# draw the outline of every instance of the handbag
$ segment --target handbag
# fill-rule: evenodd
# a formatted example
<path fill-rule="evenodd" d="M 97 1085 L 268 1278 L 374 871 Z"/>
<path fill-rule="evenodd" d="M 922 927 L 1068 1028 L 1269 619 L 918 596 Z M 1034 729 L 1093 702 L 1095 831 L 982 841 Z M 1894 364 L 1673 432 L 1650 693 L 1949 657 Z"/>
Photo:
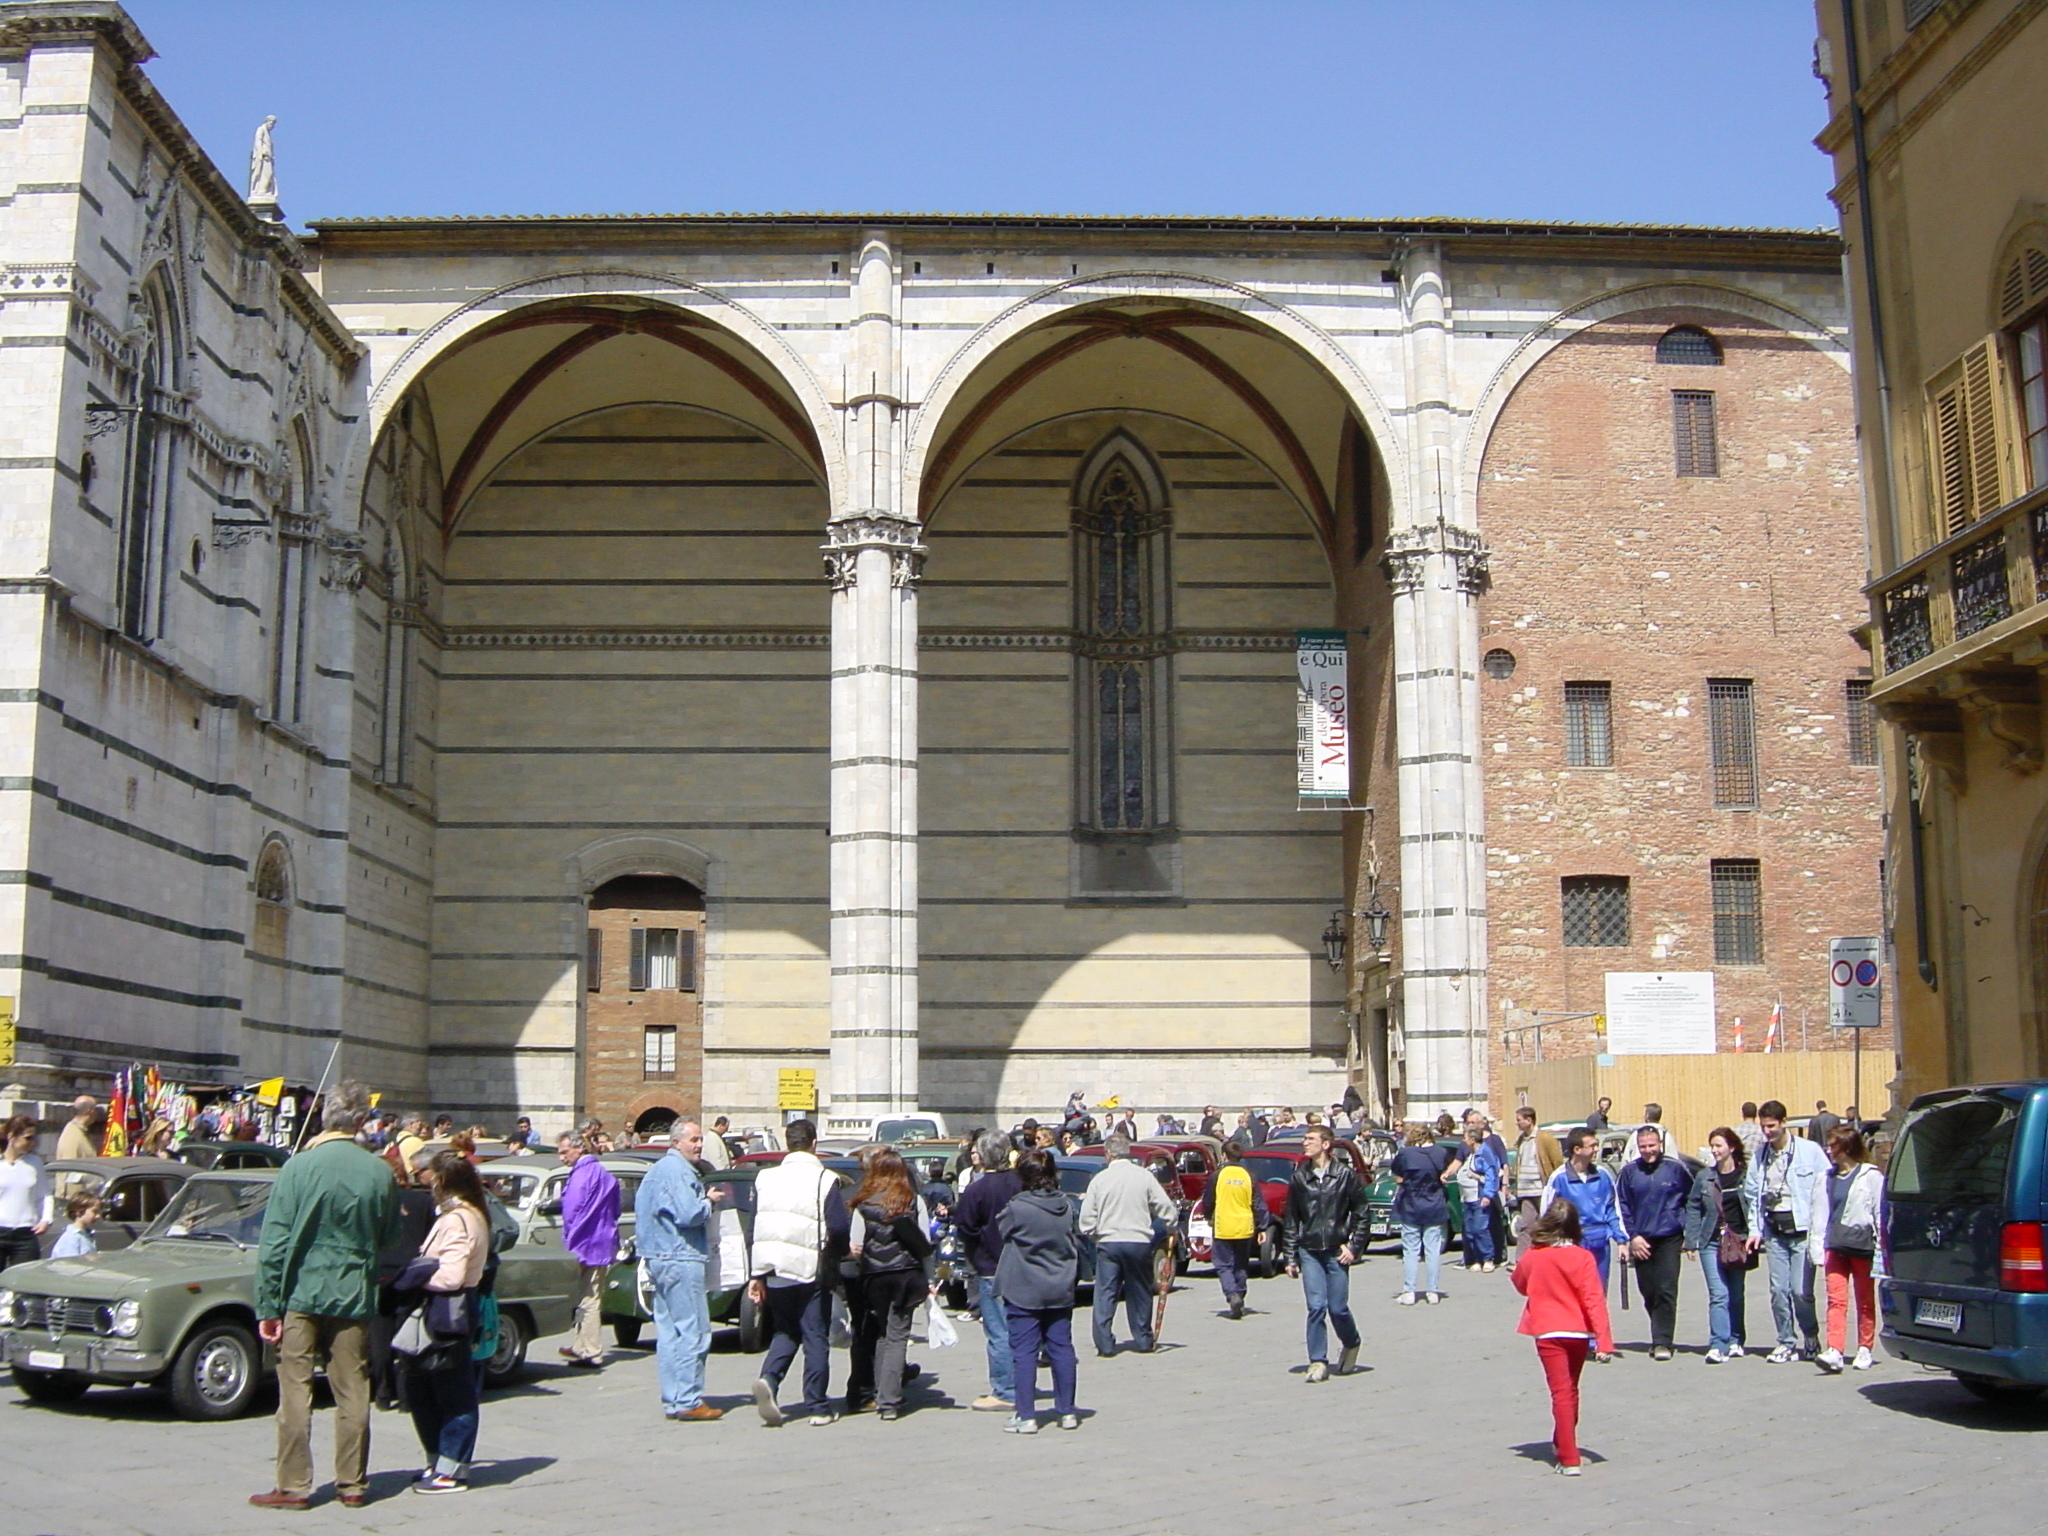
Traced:
<path fill-rule="evenodd" d="M 1728 1228 L 1725 1219 L 1724 1195 L 1716 1174 L 1716 1201 L 1718 1236 L 1718 1258 L 1724 1270 L 1750 1271 L 1757 1267 L 1761 1255 L 1750 1250 L 1746 1236 L 1732 1231 Z"/>
<path fill-rule="evenodd" d="M 435 1347 L 438 1342 L 427 1325 L 424 1306 L 416 1306 L 404 1316 L 394 1334 L 391 1344 L 392 1352 L 415 1360 Z"/>

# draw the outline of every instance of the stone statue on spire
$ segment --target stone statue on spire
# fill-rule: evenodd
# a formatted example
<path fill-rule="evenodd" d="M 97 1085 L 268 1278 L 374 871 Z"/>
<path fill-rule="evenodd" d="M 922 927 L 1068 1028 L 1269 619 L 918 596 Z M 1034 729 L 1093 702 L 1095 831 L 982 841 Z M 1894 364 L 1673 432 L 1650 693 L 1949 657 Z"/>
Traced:
<path fill-rule="evenodd" d="M 277 119 L 273 114 L 265 117 L 255 132 L 250 158 L 248 186 L 246 200 L 252 211 L 272 222 L 282 217 L 279 206 L 275 172 L 273 134 Z"/>

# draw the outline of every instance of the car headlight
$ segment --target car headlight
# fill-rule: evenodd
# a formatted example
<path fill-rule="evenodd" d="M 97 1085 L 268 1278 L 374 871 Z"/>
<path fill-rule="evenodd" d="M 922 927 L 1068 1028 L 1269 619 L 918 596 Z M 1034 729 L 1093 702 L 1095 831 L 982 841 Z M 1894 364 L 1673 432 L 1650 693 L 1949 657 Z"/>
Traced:
<path fill-rule="evenodd" d="M 141 1321 L 141 1308 L 139 1300 L 129 1299 L 118 1302 L 112 1309 L 109 1330 L 114 1336 L 126 1339 L 135 1337 L 139 1332 Z"/>
<path fill-rule="evenodd" d="M 0 1326 L 18 1326 L 20 1319 L 20 1304 L 18 1295 L 9 1289 L 0 1289 Z"/>

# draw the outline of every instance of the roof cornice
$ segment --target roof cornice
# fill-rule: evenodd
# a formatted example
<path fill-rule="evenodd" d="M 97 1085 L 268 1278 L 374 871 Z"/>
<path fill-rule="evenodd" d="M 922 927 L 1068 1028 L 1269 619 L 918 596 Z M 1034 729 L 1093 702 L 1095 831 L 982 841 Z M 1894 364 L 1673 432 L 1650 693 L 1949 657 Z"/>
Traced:
<path fill-rule="evenodd" d="M 134 67 L 155 56 L 155 51 L 117 0 L 68 0 L 64 3 L 53 3 L 49 0 L 8 0 L 0 5 L 0 51 L 19 53 L 38 46 L 66 43 L 104 43 L 124 67 Z"/>

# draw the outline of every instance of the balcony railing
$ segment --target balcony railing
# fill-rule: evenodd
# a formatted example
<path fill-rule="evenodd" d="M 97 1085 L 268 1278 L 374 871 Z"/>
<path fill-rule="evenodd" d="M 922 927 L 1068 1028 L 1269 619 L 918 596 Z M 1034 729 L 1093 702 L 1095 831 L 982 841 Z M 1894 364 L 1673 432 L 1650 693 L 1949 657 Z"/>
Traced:
<path fill-rule="evenodd" d="M 1883 673 L 1895 673 L 2048 600 L 2048 487 L 2042 487 L 1936 545 L 1872 585 L 1870 589 L 1879 630 Z"/>

